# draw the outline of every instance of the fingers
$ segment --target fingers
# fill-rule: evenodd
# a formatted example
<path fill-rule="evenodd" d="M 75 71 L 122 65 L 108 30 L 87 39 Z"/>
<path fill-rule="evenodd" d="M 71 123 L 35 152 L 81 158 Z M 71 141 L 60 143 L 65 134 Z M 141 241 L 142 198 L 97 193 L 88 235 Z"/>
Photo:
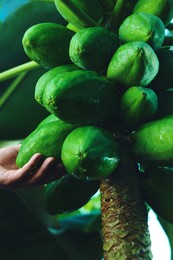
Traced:
<path fill-rule="evenodd" d="M 65 176 L 66 170 L 62 163 L 58 162 L 55 162 L 51 167 L 49 171 L 41 178 L 39 182 L 37 182 L 37 185 L 40 185 L 47 184 L 55 180 L 61 178 L 64 174 Z"/>
<path fill-rule="evenodd" d="M 19 152 L 21 145 L 22 144 L 18 144 L 14 146 L 13 146 L 16 151 Z"/>
<path fill-rule="evenodd" d="M 2 169 L 0 172 L 0 183 L 1 187 L 8 188 L 16 187 L 16 188 L 20 187 L 21 184 L 22 186 L 22 182 L 29 174 L 29 173 L 33 171 L 36 167 L 40 161 L 42 157 L 42 155 L 38 153 L 33 156 L 32 157 L 27 164 L 25 164 L 22 168 L 18 169 L 9 169 L 11 168 L 7 169 L 1 167 Z M 19 183 L 19 187 L 18 185 Z"/>
<path fill-rule="evenodd" d="M 16 170 L 10 170 L 4 169 L 4 174 L 0 176 L 0 186 L 6 188 L 6 189 L 15 190 L 27 188 L 42 185 L 50 182 L 58 178 L 62 177 L 65 173 L 66 172 L 64 166 L 58 161 L 53 157 L 49 157 L 44 160 L 43 161 L 43 157 L 41 154 L 37 153 L 21 168 Z"/>
<path fill-rule="evenodd" d="M 36 172 L 31 172 L 27 178 L 26 180 L 25 178 L 26 186 L 28 187 L 37 186 L 35 185 L 39 185 L 43 182 L 40 181 L 46 177 L 46 175 L 51 176 L 52 172 L 52 166 L 53 166 L 55 162 L 55 158 L 51 157 L 48 157 L 50 158 L 45 159 L 42 164 Z M 57 175 L 58 177 L 58 174 Z"/>
<path fill-rule="evenodd" d="M 41 154 L 39 153 L 35 153 L 37 154 L 34 154 L 28 162 L 28 163 L 25 164 L 22 168 L 18 169 L 18 173 L 21 174 L 19 173 L 26 175 L 24 174 L 28 175 L 26 174 L 36 171 L 34 170 L 38 168 L 38 165 L 42 158 L 43 158 Z"/>

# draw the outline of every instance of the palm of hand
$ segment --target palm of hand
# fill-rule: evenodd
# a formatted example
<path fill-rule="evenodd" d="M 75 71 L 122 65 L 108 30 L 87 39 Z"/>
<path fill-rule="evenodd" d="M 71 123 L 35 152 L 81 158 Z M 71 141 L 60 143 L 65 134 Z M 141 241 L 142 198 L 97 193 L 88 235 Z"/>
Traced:
<path fill-rule="evenodd" d="M 16 165 L 16 158 L 20 148 L 20 144 L 15 146 L 12 146 L 0 149 L 0 187 L 13 190 L 18 189 L 31 187 L 48 183 L 60 177 L 62 172 L 62 165 L 58 162 L 55 161 L 55 158 L 51 157 L 45 159 L 42 164 L 38 168 L 38 163 L 42 157 L 42 155 L 38 153 L 32 156 L 28 163 L 23 166 L 22 168 L 18 169 Z"/>

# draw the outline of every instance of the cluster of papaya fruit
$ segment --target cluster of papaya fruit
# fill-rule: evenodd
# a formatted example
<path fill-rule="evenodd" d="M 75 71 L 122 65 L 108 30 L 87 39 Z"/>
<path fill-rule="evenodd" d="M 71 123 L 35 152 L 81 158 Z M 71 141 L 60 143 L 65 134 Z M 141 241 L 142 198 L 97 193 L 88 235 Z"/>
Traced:
<path fill-rule="evenodd" d="M 63 164 L 64 174 L 55 181 L 45 186 L 45 194 L 47 209 L 50 214 L 57 214 L 65 212 L 70 212 L 84 205 L 99 188 L 99 181 L 115 174 L 121 158 L 122 135 L 131 148 L 131 153 L 142 170 L 143 182 L 143 190 L 146 202 L 161 216 L 173 223 L 173 213 L 170 203 L 173 198 L 173 136 L 172 132 L 173 120 L 172 100 L 173 93 L 171 89 L 173 82 L 171 78 L 172 62 L 172 51 L 164 45 L 166 28 L 170 23 L 173 16 L 173 0 L 158 0 L 157 3 L 153 0 L 119 1 L 111 0 L 54 0 L 57 10 L 68 23 L 66 27 L 55 23 L 40 23 L 30 27 L 23 36 L 23 46 L 27 56 L 48 70 L 38 79 L 35 89 L 35 100 L 50 113 L 23 142 L 16 161 L 18 167 L 22 167 L 31 157 L 34 153 L 39 152 L 46 156 L 54 156 Z"/>

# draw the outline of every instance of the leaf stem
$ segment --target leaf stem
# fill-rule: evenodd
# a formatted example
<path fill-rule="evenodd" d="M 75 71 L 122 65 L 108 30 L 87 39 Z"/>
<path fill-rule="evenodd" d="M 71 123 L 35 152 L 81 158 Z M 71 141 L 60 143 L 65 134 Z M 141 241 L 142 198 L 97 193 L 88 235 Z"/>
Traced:
<path fill-rule="evenodd" d="M 0 82 L 2 82 L 14 77 L 23 72 L 28 71 L 39 68 L 40 66 L 40 65 L 33 61 L 29 61 L 29 62 L 22 64 L 5 71 L 0 73 Z"/>
<path fill-rule="evenodd" d="M 83 10 L 73 2 L 69 0 L 62 0 L 58 2 L 66 8 L 76 16 L 76 23 L 73 24 L 76 26 L 78 26 L 82 28 L 84 27 L 93 26 L 98 26 L 98 24 Z"/>
<path fill-rule="evenodd" d="M 113 31 L 118 32 L 119 27 L 124 19 L 124 10 L 126 10 L 126 0 L 117 0 L 112 13 L 110 20 L 110 27 Z"/>
<path fill-rule="evenodd" d="M 0 110 L 8 100 L 13 93 L 17 88 L 22 80 L 23 80 L 27 73 L 27 71 L 22 73 L 11 83 L 11 84 L 5 92 L 0 99 Z"/>

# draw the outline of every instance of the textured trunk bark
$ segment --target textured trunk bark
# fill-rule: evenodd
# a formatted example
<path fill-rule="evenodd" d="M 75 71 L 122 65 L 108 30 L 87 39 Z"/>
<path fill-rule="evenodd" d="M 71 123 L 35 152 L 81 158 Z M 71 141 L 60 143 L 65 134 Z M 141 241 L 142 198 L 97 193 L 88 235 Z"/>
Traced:
<path fill-rule="evenodd" d="M 101 182 L 100 190 L 101 194 L 102 227 L 104 257 L 105 260 L 152 260 L 152 254 L 150 248 L 151 245 L 147 219 L 147 212 L 141 191 L 141 179 L 136 164 L 128 157 L 122 159 L 120 164 L 116 171 L 112 174 L 111 178 L 105 180 Z"/>

